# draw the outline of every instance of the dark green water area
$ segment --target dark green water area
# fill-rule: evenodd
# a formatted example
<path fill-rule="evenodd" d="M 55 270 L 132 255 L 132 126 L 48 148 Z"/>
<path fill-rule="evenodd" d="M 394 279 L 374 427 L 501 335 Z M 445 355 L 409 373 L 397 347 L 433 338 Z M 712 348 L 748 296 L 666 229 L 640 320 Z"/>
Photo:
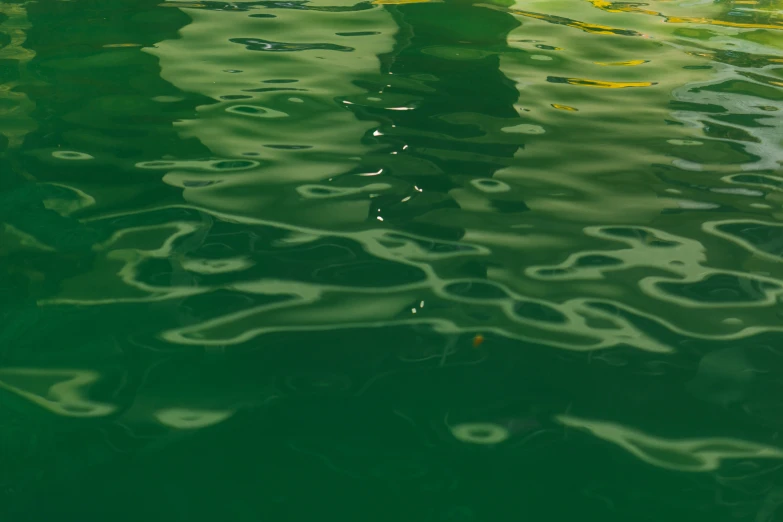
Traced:
<path fill-rule="evenodd" d="M 501 0 L 491 1 L 332 0 L 192 1 L 134 0 L 0 0 L 0 522 L 783 522 L 783 3 L 771 0 Z"/>

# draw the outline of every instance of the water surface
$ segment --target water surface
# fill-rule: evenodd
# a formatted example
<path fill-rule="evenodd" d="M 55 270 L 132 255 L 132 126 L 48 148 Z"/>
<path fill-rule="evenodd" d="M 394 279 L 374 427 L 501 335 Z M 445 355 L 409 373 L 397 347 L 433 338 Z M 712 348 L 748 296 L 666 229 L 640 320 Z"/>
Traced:
<path fill-rule="evenodd" d="M 780 3 L 771 0 L 610 2 L 602 0 L 538 0 L 497 3 L 323 0 L 214 2 L 2 0 L 0 6 L 0 514 L 8 522 L 49 520 L 114 521 L 406 520 L 469 522 L 526 520 L 772 522 L 783 519 L 783 212 L 783 21 Z"/>

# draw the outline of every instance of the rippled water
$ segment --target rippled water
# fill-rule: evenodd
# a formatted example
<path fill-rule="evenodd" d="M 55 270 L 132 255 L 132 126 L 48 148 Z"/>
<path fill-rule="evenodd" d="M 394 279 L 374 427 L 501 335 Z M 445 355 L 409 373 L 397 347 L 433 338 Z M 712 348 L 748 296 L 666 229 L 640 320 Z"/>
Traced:
<path fill-rule="evenodd" d="M 783 5 L 770 0 L 653 0 L 648 3 L 568 0 L 427 3 L 413 0 L 204 2 L 4 0 L 0 4 L 0 507 L 3 521 L 412 520 L 435 521 L 781 521 L 783 510 Z"/>

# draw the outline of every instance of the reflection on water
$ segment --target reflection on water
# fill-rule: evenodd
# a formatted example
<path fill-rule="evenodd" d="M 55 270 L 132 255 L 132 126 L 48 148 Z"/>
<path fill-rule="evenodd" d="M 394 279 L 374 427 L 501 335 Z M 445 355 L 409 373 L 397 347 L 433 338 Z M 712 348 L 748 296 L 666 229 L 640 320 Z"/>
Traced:
<path fill-rule="evenodd" d="M 596 436 L 619 445 L 642 460 L 659 467 L 689 472 L 714 470 L 719 467 L 722 459 L 742 459 L 746 458 L 765 459 L 783 459 L 783 451 L 773 447 L 728 439 L 704 439 L 672 441 L 656 438 L 612 423 L 598 422 L 580 419 L 564 415 L 557 418 L 563 425 L 586 429 Z"/>
<path fill-rule="evenodd" d="M 781 189 L 783 185 L 783 51 L 780 6 L 771 1 L 626 3 L 605 1 L 498 3 L 402 1 L 96 2 L 79 1 L 0 4 L 0 397 L 4 463 L 0 492 L 8 520 L 42 520 L 55 514 L 88 520 L 181 520 L 340 517 L 438 520 L 535 519 L 688 519 L 775 521 L 781 512 L 781 309 Z"/>

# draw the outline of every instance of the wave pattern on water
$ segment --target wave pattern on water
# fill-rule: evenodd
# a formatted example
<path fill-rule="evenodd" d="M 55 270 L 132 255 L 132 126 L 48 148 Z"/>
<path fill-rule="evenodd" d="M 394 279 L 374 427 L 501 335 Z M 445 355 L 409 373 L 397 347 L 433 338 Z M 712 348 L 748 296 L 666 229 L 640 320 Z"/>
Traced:
<path fill-rule="evenodd" d="M 635 473 L 651 468 L 693 473 L 689 512 L 726 520 L 711 502 L 715 495 L 735 496 L 734 518 L 771 522 L 782 504 L 779 431 L 783 284 L 783 117 L 783 27 L 776 2 L 604 1 L 461 2 L 383 1 L 124 2 L 103 6 L 79 1 L 0 5 L 0 115 L 8 125 L 0 129 L 0 406 L 27 431 L 90 434 L 74 444 L 88 456 L 81 465 L 58 456 L 52 440 L 47 454 L 87 475 L 87 462 L 112 463 L 115 455 L 186 446 L 201 432 L 240 424 L 254 414 L 279 420 L 286 450 L 348 477 L 397 482 L 445 495 L 469 480 L 431 449 L 458 454 L 495 448 L 517 457 L 532 447 L 571 470 L 559 450 L 597 451 Z M 633 514 L 624 485 L 601 475 L 578 496 Z M 351 407 L 367 416 L 367 435 L 327 431 L 329 418 L 351 418 Z M 20 460 L 0 482 L 41 480 Z M 476 520 L 476 506 L 456 506 L 437 520 Z M 678 419 L 661 430 L 649 421 L 656 416 Z M 650 520 L 672 514 L 654 500 Z"/>

